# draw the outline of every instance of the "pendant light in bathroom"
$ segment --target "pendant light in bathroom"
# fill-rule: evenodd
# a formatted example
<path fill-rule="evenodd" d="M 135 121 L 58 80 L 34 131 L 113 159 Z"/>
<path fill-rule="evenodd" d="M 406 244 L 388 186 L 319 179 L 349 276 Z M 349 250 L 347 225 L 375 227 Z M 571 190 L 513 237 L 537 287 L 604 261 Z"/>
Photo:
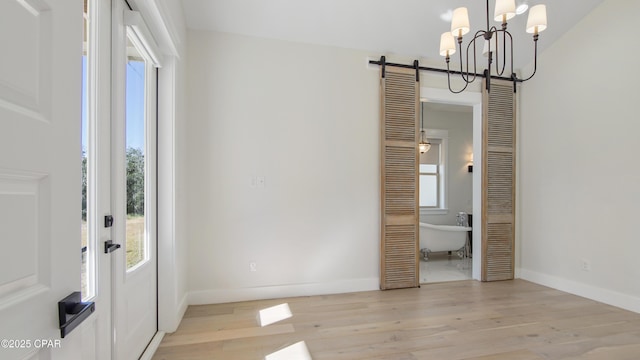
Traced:
<path fill-rule="evenodd" d="M 426 137 L 426 132 L 424 128 L 424 110 L 422 107 L 421 116 L 421 124 L 420 137 L 420 141 L 418 145 L 418 147 L 420 154 L 423 154 L 430 150 L 431 145 Z"/>

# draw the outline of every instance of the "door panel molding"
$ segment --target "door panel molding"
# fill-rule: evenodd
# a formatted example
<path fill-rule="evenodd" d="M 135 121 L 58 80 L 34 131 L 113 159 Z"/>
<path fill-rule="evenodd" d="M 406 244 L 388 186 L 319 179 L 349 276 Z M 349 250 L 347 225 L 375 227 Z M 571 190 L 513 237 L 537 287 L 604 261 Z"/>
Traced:
<path fill-rule="evenodd" d="M 51 189 L 47 175 L 22 173 L 18 176 L 16 172 L 4 171 L 0 170 L 0 201 L 4 206 L 0 210 L 0 227 L 7 239 L 21 239 L 21 242 L 10 242 L 5 245 L 0 256 L 0 262 L 9 267 L 0 274 L 0 309 L 36 296 L 50 287 L 51 263 L 48 259 L 50 244 L 50 234 L 37 231 L 50 223 L 47 207 Z"/>
<path fill-rule="evenodd" d="M 51 80 L 52 46 L 52 38 L 53 30 L 51 20 L 52 12 L 46 3 L 39 1 L 3 1 L 0 5 L 0 12 L 5 17 L 11 17 L 21 25 L 3 31 L 4 24 L 0 26 L 0 30 L 9 41 L 2 41 L 4 54 L 15 55 L 4 57 L 6 62 L 0 72 L 0 107 L 38 121 L 47 122 L 51 121 L 51 100 L 52 84 Z M 13 36 L 17 32 L 31 41 L 15 41 L 18 37 Z"/>

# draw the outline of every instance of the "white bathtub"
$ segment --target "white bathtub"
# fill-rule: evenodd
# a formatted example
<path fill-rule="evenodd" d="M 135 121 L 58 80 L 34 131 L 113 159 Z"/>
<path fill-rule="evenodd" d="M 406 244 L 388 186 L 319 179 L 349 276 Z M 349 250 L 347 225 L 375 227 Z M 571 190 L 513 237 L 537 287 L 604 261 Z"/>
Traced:
<path fill-rule="evenodd" d="M 427 260 L 429 252 L 457 251 L 465 248 L 467 237 L 467 232 L 473 229 L 471 227 L 467 227 L 451 225 L 437 225 L 420 222 L 419 234 L 420 250 L 423 260 Z M 466 253 L 463 251 L 457 254 L 462 257 Z"/>

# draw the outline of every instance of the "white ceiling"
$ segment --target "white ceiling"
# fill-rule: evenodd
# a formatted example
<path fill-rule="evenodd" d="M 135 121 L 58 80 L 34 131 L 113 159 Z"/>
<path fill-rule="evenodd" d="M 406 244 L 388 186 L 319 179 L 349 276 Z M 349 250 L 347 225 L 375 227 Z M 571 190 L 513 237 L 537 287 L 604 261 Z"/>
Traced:
<path fill-rule="evenodd" d="M 422 57 L 442 59 L 438 54 L 440 33 L 449 30 L 449 22 L 440 17 L 456 7 L 468 6 L 472 32 L 486 28 L 485 1 L 473 0 L 258 0 L 182 0 L 188 28 L 208 30 L 321 45 L 327 45 L 369 51 L 373 56 L 394 54 L 414 58 Z M 551 44 L 574 25 L 603 0 L 516 0 L 517 5 L 526 1 L 530 6 L 540 3 L 547 3 L 548 27 L 540 36 L 539 47 L 543 49 Z M 533 41 L 524 29 L 528 12 L 509 21 L 509 29 L 514 39 L 514 60 L 516 69 L 530 63 L 533 57 Z M 490 0 L 490 16 L 493 17 L 494 0 Z M 500 24 L 491 20 L 491 26 Z"/>

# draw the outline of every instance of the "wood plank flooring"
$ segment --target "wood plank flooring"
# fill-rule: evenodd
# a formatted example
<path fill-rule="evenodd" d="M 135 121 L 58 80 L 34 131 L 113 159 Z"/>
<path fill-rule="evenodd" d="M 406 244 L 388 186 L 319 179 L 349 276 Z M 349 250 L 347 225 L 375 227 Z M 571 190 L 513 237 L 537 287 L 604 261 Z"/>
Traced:
<path fill-rule="evenodd" d="M 532 359 L 605 359 L 609 360 L 640 359 L 640 314 L 627 311 L 521 280 L 488 283 L 465 281 L 424 285 L 418 289 L 378 291 L 197 306 L 190 306 L 177 332 L 166 335 L 153 360 L 232 359 L 256 360 L 304 340 L 313 360 L 372 359 L 408 360 L 413 359 Z M 288 302 L 293 317 L 261 328 L 257 321 L 258 310 Z"/>

